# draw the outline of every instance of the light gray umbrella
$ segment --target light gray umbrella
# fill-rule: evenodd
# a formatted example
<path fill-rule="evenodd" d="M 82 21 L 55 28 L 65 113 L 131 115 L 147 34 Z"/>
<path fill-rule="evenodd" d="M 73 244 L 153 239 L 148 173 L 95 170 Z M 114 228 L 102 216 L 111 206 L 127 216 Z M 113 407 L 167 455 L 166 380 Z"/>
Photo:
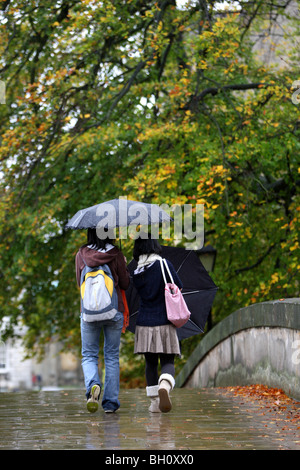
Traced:
<path fill-rule="evenodd" d="M 119 198 L 120 199 L 115 199 L 80 210 L 69 220 L 65 227 L 67 229 L 78 229 L 97 228 L 104 227 L 108 229 L 113 229 L 117 227 L 125 227 L 131 225 L 140 225 L 144 226 L 171 221 L 172 219 L 168 214 L 157 205 L 155 204 L 146 203 Z"/>

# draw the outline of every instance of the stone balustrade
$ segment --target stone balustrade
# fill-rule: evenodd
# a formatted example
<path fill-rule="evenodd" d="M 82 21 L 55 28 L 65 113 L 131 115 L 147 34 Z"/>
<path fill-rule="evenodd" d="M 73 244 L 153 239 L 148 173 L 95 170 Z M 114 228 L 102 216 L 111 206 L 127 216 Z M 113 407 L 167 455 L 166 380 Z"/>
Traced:
<path fill-rule="evenodd" d="M 197 388 L 208 387 L 218 387 L 234 385 L 246 385 L 258 383 L 271 387 L 282 389 L 288 396 L 300 400 L 300 298 L 289 298 L 255 304 L 238 310 L 227 317 L 219 323 L 203 337 L 176 378 L 176 386 Z"/>

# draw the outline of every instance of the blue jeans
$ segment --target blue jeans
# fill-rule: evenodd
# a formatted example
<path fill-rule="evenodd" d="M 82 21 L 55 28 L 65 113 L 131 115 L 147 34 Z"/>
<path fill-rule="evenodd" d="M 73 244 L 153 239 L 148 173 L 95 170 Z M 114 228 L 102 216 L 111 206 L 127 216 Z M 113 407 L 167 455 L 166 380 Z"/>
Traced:
<path fill-rule="evenodd" d="M 112 320 L 88 322 L 81 319 L 82 364 L 87 398 L 89 397 L 90 391 L 94 384 L 102 385 L 99 375 L 98 368 L 98 362 L 100 335 L 102 327 L 104 334 L 104 351 L 105 373 L 105 380 L 102 404 L 103 409 L 115 411 L 121 406 L 118 398 L 119 394 L 119 351 L 121 335 L 123 323 L 123 314 L 119 311 Z"/>

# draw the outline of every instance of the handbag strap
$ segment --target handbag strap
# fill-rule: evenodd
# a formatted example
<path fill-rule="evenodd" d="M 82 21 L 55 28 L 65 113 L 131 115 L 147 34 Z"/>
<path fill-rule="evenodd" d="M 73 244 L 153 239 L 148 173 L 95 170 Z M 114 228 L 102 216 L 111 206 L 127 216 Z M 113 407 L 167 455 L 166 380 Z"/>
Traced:
<path fill-rule="evenodd" d="M 165 264 L 165 266 L 169 275 L 170 279 L 172 284 L 174 284 L 174 281 L 172 276 L 168 265 L 166 259 L 160 259 L 160 261 L 161 269 L 165 284 L 167 284 L 166 276 L 165 273 L 163 264 Z"/>

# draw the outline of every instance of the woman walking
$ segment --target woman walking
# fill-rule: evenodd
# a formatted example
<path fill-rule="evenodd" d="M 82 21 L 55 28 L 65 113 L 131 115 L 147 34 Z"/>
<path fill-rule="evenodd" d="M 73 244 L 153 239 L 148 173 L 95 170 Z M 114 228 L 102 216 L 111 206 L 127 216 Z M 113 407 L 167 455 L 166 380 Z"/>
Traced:
<path fill-rule="evenodd" d="M 171 410 L 172 406 L 169 394 L 175 385 L 175 370 L 174 363 L 175 355 L 180 355 L 180 348 L 175 326 L 167 318 L 164 293 L 165 285 L 161 270 L 161 247 L 157 240 L 138 238 L 135 242 L 133 257 L 139 263 L 133 275 L 133 282 L 140 296 L 140 305 L 136 323 L 134 353 L 139 354 L 144 354 L 145 359 L 146 391 L 147 395 L 151 400 L 149 411 L 154 412 L 167 412 Z M 177 286 L 182 289 L 182 283 L 171 262 L 167 261 L 170 271 Z M 161 368 L 160 376 L 158 370 L 159 360 Z"/>
<path fill-rule="evenodd" d="M 120 341 L 123 324 L 123 317 L 124 307 L 121 290 L 127 289 L 130 282 L 130 276 L 126 265 L 126 261 L 122 253 L 117 247 L 113 246 L 112 241 L 108 239 L 104 240 L 97 238 L 96 229 L 88 229 L 87 244 L 81 247 L 76 256 L 76 275 L 78 287 L 80 286 L 81 272 L 86 265 L 92 268 L 102 265 L 107 264 L 110 268 L 118 298 L 118 310 L 115 316 L 111 319 L 99 321 L 86 321 L 81 317 L 82 364 L 86 389 L 87 405 L 88 411 L 93 412 L 97 410 L 102 386 L 99 375 L 98 368 L 99 343 L 101 329 L 103 329 L 104 335 L 105 384 L 102 402 L 102 406 L 105 412 L 114 412 L 121 406 L 118 398 L 119 392 L 119 353 Z"/>

